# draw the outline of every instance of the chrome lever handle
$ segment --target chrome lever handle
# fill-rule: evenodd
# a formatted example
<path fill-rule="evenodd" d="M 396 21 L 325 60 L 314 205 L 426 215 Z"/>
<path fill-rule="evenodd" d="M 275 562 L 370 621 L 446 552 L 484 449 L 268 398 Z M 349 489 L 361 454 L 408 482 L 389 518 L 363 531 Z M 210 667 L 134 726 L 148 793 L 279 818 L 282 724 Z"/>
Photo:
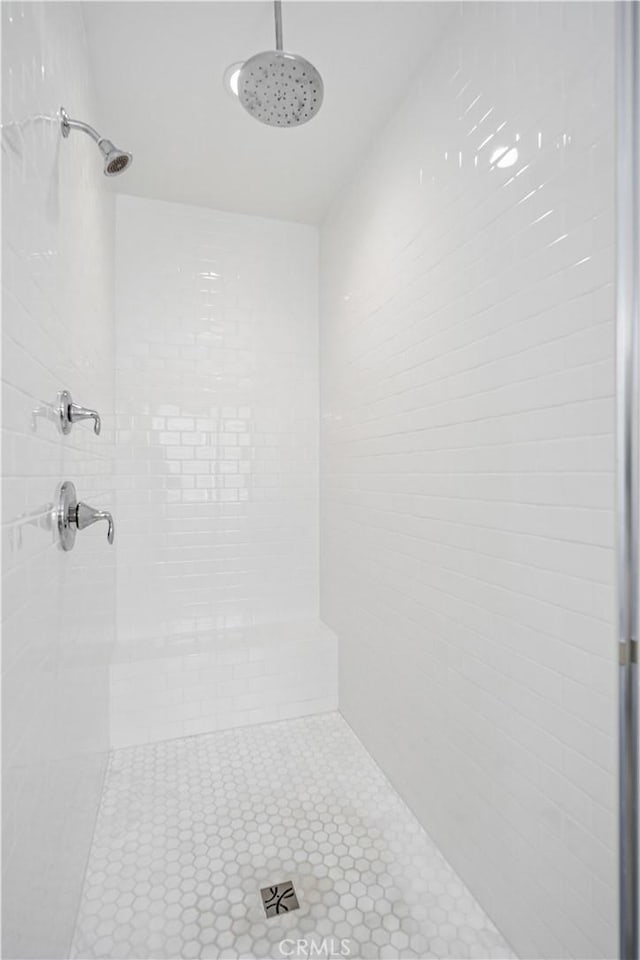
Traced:
<path fill-rule="evenodd" d="M 87 408 L 75 403 L 70 403 L 68 413 L 69 419 L 72 424 L 78 421 L 88 419 L 93 419 L 94 423 L 94 434 L 99 435 L 101 431 L 101 419 L 99 413 L 95 410 Z"/>
<path fill-rule="evenodd" d="M 70 392 L 66 390 L 60 392 L 58 399 L 58 408 L 62 432 L 67 435 L 71 430 L 73 423 L 87 419 L 93 419 L 94 423 L 94 434 L 99 435 L 101 431 L 101 418 L 97 410 L 87 408 L 79 404 L 73 402 Z"/>
<path fill-rule="evenodd" d="M 111 545 L 114 541 L 114 521 L 110 512 L 94 508 L 85 503 L 78 501 L 74 484 L 70 481 L 65 481 L 59 488 L 57 511 L 57 525 L 62 549 L 68 551 L 73 548 L 77 531 L 85 528 L 99 521 L 106 521 L 108 525 L 107 534 L 107 540 Z"/>
<path fill-rule="evenodd" d="M 108 522 L 107 540 L 111 545 L 114 540 L 114 524 L 111 512 L 96 509 L 83 502 L 78 502 L 76 506 L 76 525 L 79 531 L 99 521 L 104 520 Z"/>

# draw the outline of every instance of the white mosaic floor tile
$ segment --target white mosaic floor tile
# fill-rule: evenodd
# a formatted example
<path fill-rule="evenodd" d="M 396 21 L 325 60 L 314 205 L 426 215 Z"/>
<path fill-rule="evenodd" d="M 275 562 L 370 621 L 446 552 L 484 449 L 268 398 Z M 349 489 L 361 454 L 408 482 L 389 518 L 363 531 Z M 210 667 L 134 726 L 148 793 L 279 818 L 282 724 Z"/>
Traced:
<path fill-rule="evenodd" d="M 514 954 L 457 876 L 448 865 L 339 714 L 330 714 L 115 750 L 110 760 L 71 955 L 77 958 L 224 958 L 228 957 L 507 958 Z M 260 889 L 292 880 L 300 908 L 266 919 Z"/>

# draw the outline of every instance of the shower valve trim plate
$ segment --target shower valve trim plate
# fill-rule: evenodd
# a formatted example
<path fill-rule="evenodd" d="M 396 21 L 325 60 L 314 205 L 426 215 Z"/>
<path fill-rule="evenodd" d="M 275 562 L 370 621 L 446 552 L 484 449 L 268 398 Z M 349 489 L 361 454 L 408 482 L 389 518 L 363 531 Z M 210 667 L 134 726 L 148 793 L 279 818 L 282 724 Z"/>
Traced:
<path fill-rule="evenodd" d="M 87 408 L 79 404 L 74 403 L 70 391 L 64 390 L 58 394 L 58 409 L 62 433 L 66 435 L 71 431 L 72 425 L 76 422 L 81 420 L 92 419 L 94 422 L 94 434 L 99 435 L 101 431 L 101 418 L 97 410 Z"/>
<path fill-rule="evenodd" d="M 114 525 L 113 518 L 110 512 L 94 508 L 85 503 L 77 501 L 76 486 L 70 481 L 66 481 L 61 484 L 59 491 L 57 510 L 57 525 L 61 548 L 65 551 L 69 551 L 73 548 L 77 531 L 82 530 L 96 522 L 104 520 L 108 524 L 107 537 L 109 544 L 113 544 L 114 538 Z"/>

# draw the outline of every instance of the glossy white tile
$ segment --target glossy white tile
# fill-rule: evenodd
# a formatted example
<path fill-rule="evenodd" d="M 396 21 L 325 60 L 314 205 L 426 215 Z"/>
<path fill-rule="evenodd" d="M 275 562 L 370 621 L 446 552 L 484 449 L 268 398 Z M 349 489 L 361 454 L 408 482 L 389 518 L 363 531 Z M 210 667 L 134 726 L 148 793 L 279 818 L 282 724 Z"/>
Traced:
<path fill-rule="evenodd" d="M 97 527 L 83 531 L 72 554 L 59 551 L 51 524 L 51 511 L 58 482 L 73 479 L 83 500 L 113 510 L 112 440 L 113 386 L 113 203 L 95 146 L 81 138 L 62 142 L 57 112 L 62 103 L 95 123 L 97 106 L 89 76 L 89 61 L 80 4 L 6 3 L 2 7 L 3 116 L 2 121 L 3 292 L 2 311 L 3 449 L 2 513 L 3 887 L 3 957 L 67 957 L 109 745 L 109 657 L 115 622 L 115 556 Z M 100 409 L 106 426 L 98 439 L 84 423 L 63 437 L 53 416 L 57 392 L 66 388 L 83 403 Z"/>
<path fill-rule="evenodd" d="M 117 202 L 117 481 L 122 532 L 119 542 L 118 591 L 119 639 L 183 635 L 266 622 L 309 619 L 317 616 L 318 547 L 317 514 L 318 361 L 317 346 L 317 229 L 305 225 L 266 220 L 176 204 L 119 196 Z"/>
<path fill-rule="evenodd" d="M 117 648 L 111 668 L 110 725 L 112 747 L 121 747 L 271 721 L 333 711 L 338 705 L 337 639 L 334 633 L 318 621 L 294 621 L 187 636 L 123 642 Z"/>
<path fill-rule="evenodd" d="M 465 3 L 458 6 L 440 43 L 326 218 L 321 231 L 321 615 L 339 634 L 341 711 L 522 956 L 613 956 L 615 952 L 615 724 L 613 402 L 613 8 L 607 4 Z"/>

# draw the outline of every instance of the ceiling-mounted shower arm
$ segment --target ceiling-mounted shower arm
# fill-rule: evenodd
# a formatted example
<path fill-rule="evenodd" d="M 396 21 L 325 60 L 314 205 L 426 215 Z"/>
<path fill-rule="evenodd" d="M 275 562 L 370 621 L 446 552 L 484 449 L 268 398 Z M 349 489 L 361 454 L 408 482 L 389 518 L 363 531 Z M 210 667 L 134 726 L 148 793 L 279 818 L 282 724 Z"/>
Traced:
<path fill-rule="evenodd" d="M 284 50 L 283 43 L 282 20 L 281 0 L 274 0 L 275 35 L 276 41 L 276 50 L 280 52 Z"/>

